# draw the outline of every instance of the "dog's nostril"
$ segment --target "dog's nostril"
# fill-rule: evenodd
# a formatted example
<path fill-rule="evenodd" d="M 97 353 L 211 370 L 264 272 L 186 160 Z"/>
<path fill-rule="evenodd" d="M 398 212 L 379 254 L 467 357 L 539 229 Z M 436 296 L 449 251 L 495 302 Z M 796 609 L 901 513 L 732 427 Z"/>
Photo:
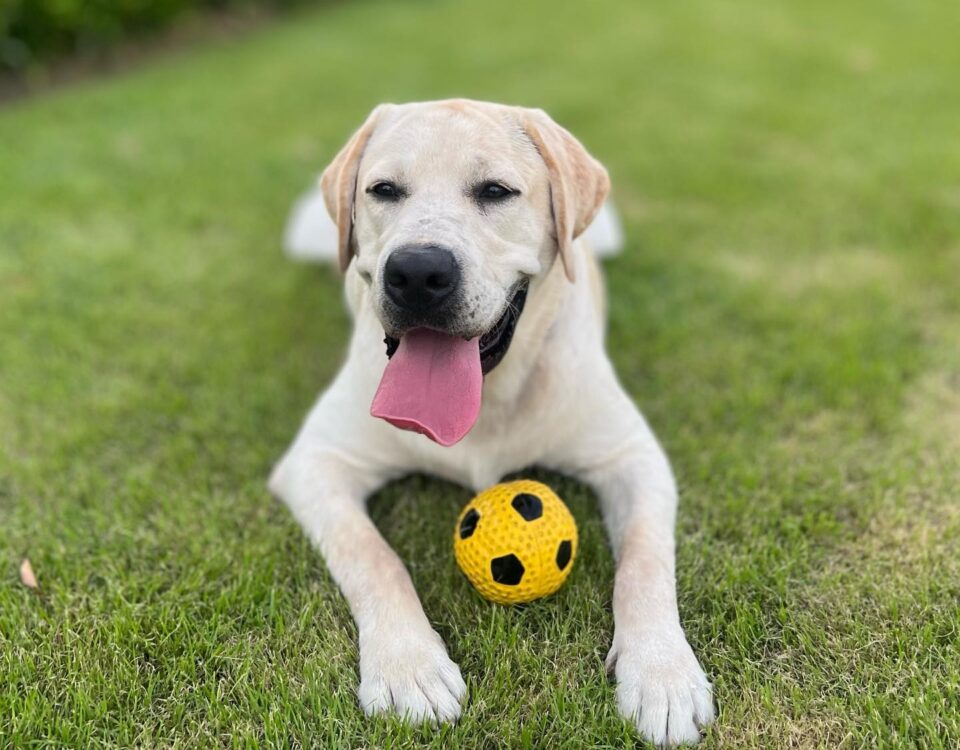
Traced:
<path fill-rule="evenodd" d="M 388 257 L 384 270 L 384 280 L 385 292 L 396 305 L 413 312 L 422 312 L 438 306 L 450 297 L 460 282 L 460 269 L 452 252 L 444 247 L 415 245 L 397 249 Z"/>

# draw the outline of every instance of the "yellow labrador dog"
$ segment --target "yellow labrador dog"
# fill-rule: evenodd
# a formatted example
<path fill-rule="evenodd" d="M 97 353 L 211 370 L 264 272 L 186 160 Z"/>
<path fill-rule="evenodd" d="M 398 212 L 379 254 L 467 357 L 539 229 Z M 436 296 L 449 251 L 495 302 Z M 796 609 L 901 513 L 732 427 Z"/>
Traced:
<path fill-rule="evenodd" d="M 542 111 L 464 100 L 378 106 L 323 173 L 320 190 L 338 230 L 339 256 L 355 326 L 346 364 L 309 414 L 295 441 L 275 468 L 269 483 L 320 549 L 357 622 L 360 651 L 359 703 L 368 714 L 395 712 L 414 721 L 453 721 L 459 716 L 466 689 L 459 670 L 425 615 L 406 569 L 375 528 L 365 510 L 365 499 L 388 481 L 412 472 L 429 472 L 480 491 L 508 473 L 536 463 L 579 478 L 597 491 L 617 564 L 613 598 L 615 628 L 607 666 L 616 675 L 618 707 L 643 736 L 659 744 L 694 742 L 714 715 L 711 687 L 683 633 L 676 603 L 674 537 L 677 492 L 668 460 L 641 414 L 620 385 L 604 350 L 604 299 L 596 261 L 581 238 L 609 192 L 608 174 L 577 140 Z"/>

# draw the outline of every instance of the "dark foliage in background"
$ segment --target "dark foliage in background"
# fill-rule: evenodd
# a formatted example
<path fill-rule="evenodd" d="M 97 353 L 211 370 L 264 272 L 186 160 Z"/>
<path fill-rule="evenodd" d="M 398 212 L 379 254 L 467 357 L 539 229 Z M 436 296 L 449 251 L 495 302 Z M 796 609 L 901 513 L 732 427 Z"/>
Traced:
<path fill-rule="evenodd" d="M 75 55 L 93 56 L 105 53 L 121 40 L 131 36 L 153 33 L 192 13 L 208 11 L 263 8 L 271 9 L 293 5 L 298 0 L 0 0 L 0 69 L 16 73 L 57 58 Z"/>

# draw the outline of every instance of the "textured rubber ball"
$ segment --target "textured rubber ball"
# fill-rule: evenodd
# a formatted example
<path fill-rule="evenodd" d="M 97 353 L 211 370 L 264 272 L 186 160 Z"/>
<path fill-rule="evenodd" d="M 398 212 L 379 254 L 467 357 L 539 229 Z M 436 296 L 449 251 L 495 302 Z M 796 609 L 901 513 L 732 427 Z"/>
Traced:
<path fill-rule="evenodd" d="M 474 532 L 479 521 L 480 516 L 476 509 L 472 509 L 460 520 L 459 530 L 460 538 L 465 539 L 469 538 Z"/>
<path fill-rule="evenodd" d="M 518 557 L 511 553 L 491 560 L 491 574 L 494 581 L 498 583 L 510 586 L 515 586 L 521 583 L 525 570 L 523 565 Z"/>
<path fill-rule="evenodd" d="M 572 515 L 558 496 L 547 486 L 537 482 L 522 480 L 497 485 L 480 493 L 467 504 L 458 519 L 453 538 L 455 555 L 459 566 L 470 581 L 484 597 L 503 604 L 528 602 L 555 592 L 571 573 L 577 552 L 577 529 Z"/>

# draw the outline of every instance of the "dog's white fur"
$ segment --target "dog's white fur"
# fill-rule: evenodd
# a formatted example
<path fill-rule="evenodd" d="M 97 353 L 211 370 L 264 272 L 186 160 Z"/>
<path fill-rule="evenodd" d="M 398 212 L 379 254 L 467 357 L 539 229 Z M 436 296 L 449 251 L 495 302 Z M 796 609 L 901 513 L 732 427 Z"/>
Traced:
<path fill-rule="evenodd" d="M 608 192 L 606 173 L 569 134 L 540 111 L 460 100 L 378 107 L 325 172 L 321 185 L 339 231 L 340 255 L 355 326 L 346 364 L 309 414 L 297 438 L 273 472 L 268 486 L 284 501 L 318 547 L 357 620 L 360 646 L 360 704 L 367 713 L 396 712 L 412 720 L 449 721 L 458 718 L 466 689 L 459 670 L 425 616 L 406 569 L 367 516 L 364 500 L 388 481 L 412 472 L 428 472 L 479 490 L 524 467 L 537 464 L 575 476 L 596 489 L 617 563 L 613 599 L 615 630 L 606 666 L 616 675 L 619 709 L 645 737 L 661 745 L 695 741 L 714 715 L 711 688 L 681 629 L 675 593 L 674 534 L 677 494 L 669 463 L 650 429 L 618 381 L 604 350 L 603 293 L 595 260 L 578 237 L 590 223 Z M 483 331 L 502 315 L 510 288 L 523 274 L 531 278 L 527 303 L 506 358 L 484 378 L 482 409 L 475 427 L 460 443 L 446 448 L 369 416 L 369 408 L 386 363 L 382 338 L 393 324 L 383 304 L 382 269 L 390 251 L 410 243 L 438 244 L 453 249 L 462 268 L 466 302 L 453 328 L 466 336 Z M 507 183 L 521 195 L 486 211 L 469 198 L 469 186 L 487 179 Z M 408 193 L 402 201 L 384 202 L 365 192 L 377 180 L 401 181 Z"/>
<path fill-rule="evenodd" d="M 292 208 L 283 232 L 283 248 L 289 258 L 296 261 L 323 263 L 335 263 L 338 259 L 338 230 L 327 209 L 322 192 L 317 185 L 300 196 Z M 606 201 L 582 237 L 598 257 L 605 258 L 619 254 L 623 245 L 623 232 L 619 217 L 611 201 Z"/>

